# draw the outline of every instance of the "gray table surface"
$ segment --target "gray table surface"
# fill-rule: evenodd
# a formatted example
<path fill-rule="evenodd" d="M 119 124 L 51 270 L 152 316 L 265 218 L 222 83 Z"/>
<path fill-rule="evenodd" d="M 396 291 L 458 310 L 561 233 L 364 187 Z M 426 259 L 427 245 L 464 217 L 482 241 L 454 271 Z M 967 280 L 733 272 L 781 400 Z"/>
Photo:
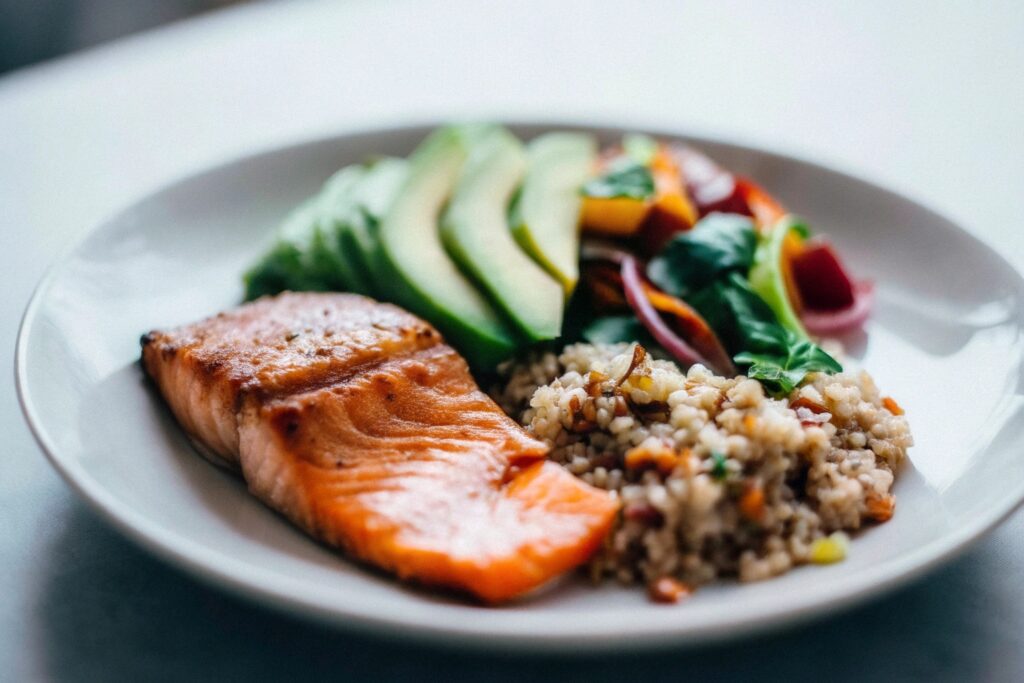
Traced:
<path fill-rule="evenodd" d="M 0 233 L 4 256 L 0 313 L 0 356 L 12 359 L 16 325 L 36 280 L 61 251 L 110 212 L 176 177 L 244 153 L 355 127 L 438 117 L 471 116 L 642 119 L 791 152 L 840 166 L 918 196 L 1024 263 L 1024 5 L 1012 2 L 786 3 L 783 7 L 737 2 L 594 3 L 529 0 L 496 3 L 454 2 L 274 2 L 228 10 L 0 78 Z M 4 437 L 0 493 L 0 680 L 268 680 L 297 677 L 361 680 L 514 680 L 550 677 L 593 680 L 660 679 L 1024 680 L 1024 514 L 1019 513 L 965 555 L 912 586 L 868 605 L 789 631 L 707 648 L 581 660 L 511 658 L 374 639 L 316 626 L 219 593 L 146 555 L 100 521 L 51 471 L 23 423 L 9 374 L 0 386 L 0 423 Z"/>

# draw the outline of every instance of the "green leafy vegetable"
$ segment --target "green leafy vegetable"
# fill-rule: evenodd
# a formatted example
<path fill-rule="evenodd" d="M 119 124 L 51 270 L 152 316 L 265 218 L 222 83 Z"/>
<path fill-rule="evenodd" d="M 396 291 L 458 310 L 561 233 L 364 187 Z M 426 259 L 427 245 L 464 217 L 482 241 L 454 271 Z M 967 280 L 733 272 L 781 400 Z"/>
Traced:
<path fill-rule="evenodd" d="M 629 198 L 639 200 L 645 200 L 653 196 L 655 189 L 653 176 L 649 168 L 627 156 L 623 156 L 611 163 L 606 173 L 587 182 L 580 191 L 583 196 L 598 198 Z"/>
<path fill-rule="evenodd" d="M 641 134 L 628 134 L 623 137 L 622 147 L 626 155 L 638 163 L 645 165 L 649 165 L 657 151 L 658 145 L 656 141 L 649 136 Z"/>
<path fill-rule="evenodd" d="M 727 463 L 727 459 L 725 455 L 718 451 L 712 451 L 711 455 L 713 463 L 711 470 L 711 474 L 713 478 L 720 481 L 725 479 L 728 474 Z"/>
<path fill-rule="evenodd" d="M 807 340 L 799 340 L 790 330 L 785 330 L 786 344 L 777 354 L 744 352 L 736 355 L 735 361 L 740 364 L 749 364 L 748 376 L 758 380 L 772 395 L 783 396 L 790 394 L 811 372 L 825 372 L 831 374 L 842 370 L 841 365 L 833 358 L 819 347 Z"/>
<path fill-rule="evenodd" d="M 751 218 L 735 214 L 713 213 L 700 220 L 692 230 L 676 235 L 650 262 L 646 270 L 647 277 L 663 291 L 686 300 L 705 319 L 739 366 L 746 368 L 748 376 L 761 382 L 768 392 L 777 396 L 788 395 L 812 372 L 834 373 L 843 370 L 840 364 L 808 338 L 790 304 L 782 272 L 782 246 L 787 235 L 794 230 L 805 237 L 808 229 L 793 216 L 786 216 L 759 245 L 756 228 Z M 648 142 L 639 138 L 624 140 L 625 155 L 614 162 L 608 173 L 584 186 L 584 194 L 599 197 L 642 196 L 654 186 L 649 170 L 637 161 L 650 152 Z M 598 318 L 583 329 L 583 337 L 594 344 L 638 340 L 644 329 L 633 316 Z"/>
<path fill-rule="evenodd" d="M 752 349 L 764 347 L 767 327 L 778 327 L 774 312 L 751 288 L 745 277 L 739 273 L 733 272 L 689 297 L 688 301 L 702 316 L 716 332 L 728 351 L 733 354 Z"/>
<path fill-rule="evenodd" d="M 692 296 L 689 301 L 716 331 L 738 365 L 748 366 L 747 375 L 760 381 L 769 393 L 778 396 L 790 394 L 811 372 L 837 373 L 843 369 L 838 362 L 816 345 L 781 326 L 772 310 L 739 273 L 733 273 Z"/>
<path fill-rule="evenodd" d="M 698 222 L 692 230 L 677 234 L 649 264 L 647 270 L 648 277 L 663 290 L 676 296 L 685 297 L 699 290 L 730 273 L 739 272 L 745 273 L 753 263 L 757 239 L 753 223 L 750 218 L 736 214 L 713 213 Z"/>

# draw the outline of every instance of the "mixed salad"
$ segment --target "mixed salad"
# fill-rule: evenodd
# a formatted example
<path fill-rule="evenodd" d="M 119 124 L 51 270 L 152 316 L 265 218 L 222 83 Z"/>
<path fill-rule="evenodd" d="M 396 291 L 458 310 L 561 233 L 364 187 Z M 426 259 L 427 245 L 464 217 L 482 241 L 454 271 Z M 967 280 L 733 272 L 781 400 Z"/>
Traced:
<path fill-rule="evenodd" d="M 788 395 L 810 372 L 841 372 L 841 365 L 813 340 L 859 327 L 871 312 L 872 285 L 851 276 L 834 247 L 751 179 L 731 173 L 691 146 L 631 134 L 603 151 L 591 135 L 573 132 L 547 133 L 524 144 L 500 125 L 461 125 L 442 128 L 430 135 L 408 159 L 382 157 L 344 168 L 284 221 L 275 244 L 245 276 L 247 299 L 286 290 L 333 290 L 357 292 L 404 306 L 435 324 L 479 372 L 492 372 L 501 361 L 541 345 L 560 345 L 581 339 L 594 343 L 640 341 L 650 352 L 674 359 L 683 367 L 700 363 L 727 377 L 742 373 L 759 380 L 771 395 Z"/>

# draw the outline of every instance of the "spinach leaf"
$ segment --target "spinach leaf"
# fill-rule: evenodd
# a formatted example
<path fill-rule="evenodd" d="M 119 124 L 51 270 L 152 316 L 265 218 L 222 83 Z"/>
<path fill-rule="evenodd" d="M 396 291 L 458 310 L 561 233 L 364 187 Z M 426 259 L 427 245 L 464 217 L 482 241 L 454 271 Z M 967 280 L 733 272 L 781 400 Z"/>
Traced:
<path fill-rule="evenodd" d="M 761 382 L 767 391 L 777 396 L 789 395 L 811 372 L 825 372 L 830 374 L 842 371 L 841 365 L 822 349 L 809 341 L 798 339 L 795 334 L 787 330 L 785 335 L 789 338 L 790 344 L 783 354 L 745 352 L 735 355 L 735 361 L 739 364 L 749 364 L 747 375 Z"/>
<path fill-rule="evenodd" d="M 777 350 L 785 348 L 785 340 L 779 336 L 783 334 L 771 309 L 751 288 L 746 279 L 739 273 L 733 272 L 692 295 L 686 299 L 715 331 L 728 351 L 733 354 L 749 350 Z"/>
<path fill-rule="evenodd" d="M 677 234 L 649 264 L 647 270 L 648 277 L 663 290 L 676 296 L 686 297 L 729 273 L 738 272 L 746 273 L 753 262 L 757 241 L 754 225 L 750 218 L 736 214 L 713 213 L 699 221 L 692 230 Z"/>
<path fill-rule="evenodd" d="M 782 326 L 769 306 L 739 273 L 732 273 L 689 298 L 690 302 L 714 329 L 740 366 L 748 366 L 747 375 L 761 382 L 767 391 L 776 396 L 788 395 L 812 372 L 841 372 L 842 366 L 821 348 Z"/>
<path fill-rule="evenodd" d="M 676 235 L 647 266 L 647 277 L 667 293 L 686 299 L 708 323 L 739 366 L 746 369 L 748 376 L 761 382 L 767 392 L 779 397 L 788 395 L 813 372 L 839 373 L 843 368 L 836 360 L 793 328 L 800 326 L 784 325 L 777 310 L 761 291 L 754 288 L 747 276 L 756 267 L 757 235 L 751 218 L 734 214 L 713 213 L 703 219 L 690 231 Z M 640 323 L 630 315 L 596 319 L 583 332 L 583 337 L 592 343 L 628 341 L 641 341 L 646 334 Z M 594 196 L 628 196 L 611 186 L 620 179 L 612 172 L 588 185 L 584 192 Z M 788 224 L 774 228 L 779 231 L 770 242 L 774 253 L 778 252 L 786 232 L 804 227 Z M 626 176 L 639 166 L 632 161 L 632 166 L 621 165 L 618 170 Z M 597 183 L 605 183 L 593 191 L 587 189 Z M 777 267 L 769 274 L 778 275 Z M 761 269 L 766 261 L 762 254 Z"/>
<path fill-rule="evenodd" d="M 647 166 L 625 156 L 617 159 L 610 164 L 606 173 L 589 181 L 581 188 L 580 192 L 583 196 L 597 198 L 627 198 L 639 200 L 645 200 L 653 196 L 655 189 L 653 175 Z"/>

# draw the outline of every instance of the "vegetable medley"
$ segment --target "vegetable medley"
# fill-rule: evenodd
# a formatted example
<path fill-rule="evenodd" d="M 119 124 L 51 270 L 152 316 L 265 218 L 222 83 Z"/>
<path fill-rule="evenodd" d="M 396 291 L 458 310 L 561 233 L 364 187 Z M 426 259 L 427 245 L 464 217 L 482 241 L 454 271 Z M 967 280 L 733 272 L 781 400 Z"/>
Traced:
<path fill-rule="evenodd" d="M 409 159 L 381 158 L 342 169 L 284 222 L 276 244 L 245 276 L 247 299 L 286 290 L 349 290 L 397 302 L 435 323 L 479 371 L 491 372 L 502 359 L 540 345 L 585 340 L 594 343 L 633 341 L 686 367 L 700 362 L 723 376 L 747 373 L 775 396 L 789 395 L 811 372 L 837 373 L 843 368 L 811 338 L 832 335 L 860 326 L 868 316 L 872 301 L 872 284 L 852 278 L 833 246 L 751 179 L 732 174 L 692 147 L 635 134 L 600 152 L 592 136 L 576 133 L 549 133 L 524 145 L 501 126 L 451 126 L 434 133 Z M 441 269 L 429 259 L 448 258 L 454 265 Z"/>

